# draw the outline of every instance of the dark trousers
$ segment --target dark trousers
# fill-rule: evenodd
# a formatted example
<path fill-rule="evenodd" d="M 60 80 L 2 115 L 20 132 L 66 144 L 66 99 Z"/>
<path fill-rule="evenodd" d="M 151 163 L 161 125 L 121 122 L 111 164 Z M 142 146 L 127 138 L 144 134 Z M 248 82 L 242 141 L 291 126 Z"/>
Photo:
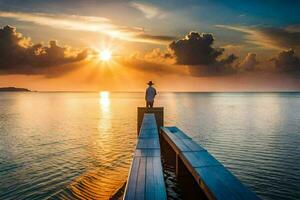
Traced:
<path fill-rule="evenodd" d="M 146 107 L 149 108 L 153 108 L 154 101 L 151 102 L 147 101 L 146 102 Z"/>

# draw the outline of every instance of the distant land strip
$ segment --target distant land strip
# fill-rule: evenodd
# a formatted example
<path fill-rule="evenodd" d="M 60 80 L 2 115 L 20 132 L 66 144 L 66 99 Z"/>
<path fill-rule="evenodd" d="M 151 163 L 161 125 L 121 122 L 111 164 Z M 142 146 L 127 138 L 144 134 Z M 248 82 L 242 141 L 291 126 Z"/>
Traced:
<path fill-rule="evenodd" d="M 31 92 L 31 90 L 24 88 L 10 87 L 1 87 L 0 90 L 0 92 Z"/>

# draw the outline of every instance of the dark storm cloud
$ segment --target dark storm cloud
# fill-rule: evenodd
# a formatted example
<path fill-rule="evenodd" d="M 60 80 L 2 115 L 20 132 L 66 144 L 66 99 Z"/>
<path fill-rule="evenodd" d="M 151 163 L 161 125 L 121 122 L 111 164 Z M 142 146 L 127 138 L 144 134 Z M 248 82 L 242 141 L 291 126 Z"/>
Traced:
<path fill-rule="evenodd" d="M 82 60 L 86 58 L 87 54 L 86 50 L 71 56 L 72 55 L 67 55 L 68 53 L 66 48 L 58 45 L 56 41 L 50 41 L 48 46 L 44 46 L 41 44 L 32 44 L 29 38 L 25 38 L 19 33 L 17 33 L 16 28 L 10 26 L 6 26 L 0 29 L 0 73 L 5 74 L 44 74 L 53 70 L 49 68 L 56 68 L 63 65 L 77 62 Z M 63 68 L 58 71 L 64 72 Z"/>
<path fill-rule="evenodd" d="M 201 35 L 197 32 L 190 32 L 189 34 L 185 36 L 185 38 L 175 41 L 172 42 L 169 46 L 171 50 L 173 50 L 175 55 L 177 59 L 177 63 L 179 64 L 188 65 L 200 65 L 202 64 L 207 65 L 215 63 L 217 58 L 218 57 L 223 54 L 224 49 L 218 48 L 213 48 L 212 45 L 214 41 L 213 35 L 208 33 L 202 33 Z"/>
<path fill-rule="evenodd" d="M 235 69 L 230 65 L 238 58 L 232 54 L 227 57 L 222 59 L 217 59 L 223 55 L 224 49 L 222 48 L 213 47 L 214 39 L 213 35 L 209 33 L 203 33 L 201 34 L 197 32 L 191 32 L 182 39 L 173 42 L 168 46 L 173 52 L 176 58 L 177 64 L 182 65 L 188 65 L 190 69 L 191 74 L 197 76 L 218 75 L 222 75 L 235 72 Z"/>
<path fill-rule="evenodd" d="M 290 49 L 291 50 L 287 50 L 280 52 L 276 57 L 271 60 L 274 61 L 275 66 L 279 71 L 286 72 L 291 72 L 300 71 L 300 58 L 295 54 L 294 50 Z"/>
<path fill-rule="evenodd" d="M 271 27 L 269 28 L 263 28 L 259 29 L 260 32 L 267 37 L 268 37 L 268 39 L 274 42 L 277 46 L 287 48 L 300 49 L 300 33 L 299 29 L 284 28 L 286 29 L 280 28 Z"/>
<path fill-rule="evenodd" d="M 287 49 L 292 48 L 296 50 L 300 50 L 300 32 L 299 25 L 295 24 L 297 25 L 288 26 L 284 28 L 278 27 L 258 27 L 260 26 L 252 27 L 239 26 L 223 25 L 216 25 L 216 27 L 223 28 L 244 33 L 246 34 L 245 39 L 246 42 L 249 43 L 268 49 Z"/>

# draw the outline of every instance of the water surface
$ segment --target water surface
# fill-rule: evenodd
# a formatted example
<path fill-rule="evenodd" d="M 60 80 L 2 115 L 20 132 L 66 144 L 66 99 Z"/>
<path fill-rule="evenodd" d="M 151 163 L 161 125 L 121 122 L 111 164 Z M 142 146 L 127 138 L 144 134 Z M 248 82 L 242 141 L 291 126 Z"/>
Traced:
<path fill-rule="evenodd" d="M 0 199 L 80 199 L 93 198 L 106 199 L 126 180 L 131 161 L 131 157 L 136 143 L 136 107 L 144 104 L 144 93 L 0 93 Z M 242 182 L 264 199 L 300 199 L 300 93 L 160 93 L 157 100 L 159 106 L 165 106 L 165 124 L 178 126 L 210 152 L 235 174 Z"/>

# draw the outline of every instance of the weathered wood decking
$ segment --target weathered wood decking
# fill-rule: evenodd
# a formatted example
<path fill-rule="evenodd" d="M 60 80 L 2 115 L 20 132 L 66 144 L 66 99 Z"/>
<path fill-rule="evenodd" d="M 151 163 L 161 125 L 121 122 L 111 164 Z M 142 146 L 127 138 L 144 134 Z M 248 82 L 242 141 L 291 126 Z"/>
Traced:
<path fill-rule="evenodd" d="M 164 119 L 163 121 L 164 115 L 164 108 L 162 107 L 147 108 L 145 107 L 138 107 L 137 110 L 137 134 L 141 133 L 140 132 L 140 130 L 143 120 L 145 112 L 146 113 L 153 113 L 155 117 L 156 121 L 157 128 L 159 131 L 160 127 L 164 126 Z"/>
<path fill-rule="evenodd" d="M 150 113 L 146 114 L 145 112 L 139 134 L 138 141 L 134 155 L 131 167 L 129 174 L 124 196 L 124 200 L 141 200 L 145 199 L 150 200 L 154 199 L 157 200 L 163 200 L 167 199 L 166 190 L 163 175 L 159 138 L 158 131 L 154 114 Z"/>
<path fill-rule="evenodd" d="M 166 141 L 176 153 L 176 174 L 180 174 L 183 170 L 187 170 L 191 174 L 209 199 L 228 200 L 228 199 L 245 200 L 253 200 L 259 199 L 256 194 L 251 191 L 247 188 L 228 170 L 208 152 L 198 144 L 176 127 L 163 127 L 161 130 L 162 139 Z"/>
<path fill-rule="evenodd" d="M 188 136 L 176 127 L 162 127 L 160 130 L 161 135 L 158 134 L 158 129 L 163 123 L 163 108 L 150 109 L 138 108 L 138 126 L 139 134 L 137 143 L 125 190 L 124 199 L 129 200 L 141 200 L 148 199 L 163 200 L 167 199 L 166 190 L 163 174 L 161 159 L 161 154 L 163 154 L 165 162 L 170 161 L 175 165 L 176 174 L 185 184 L 181 186 L 193 189 L 188 191 L 189 199 L 205 198 L 212 200 L 225 200 L 229 199 L 238 200 L 255 200 L 260 198 L 242 184 L 237 178 L 207 151 Z M 195 191 L 201 189 L 200 193 L 192 193 Z M 160 145 L 162 145 L 162 153 Z"/>

